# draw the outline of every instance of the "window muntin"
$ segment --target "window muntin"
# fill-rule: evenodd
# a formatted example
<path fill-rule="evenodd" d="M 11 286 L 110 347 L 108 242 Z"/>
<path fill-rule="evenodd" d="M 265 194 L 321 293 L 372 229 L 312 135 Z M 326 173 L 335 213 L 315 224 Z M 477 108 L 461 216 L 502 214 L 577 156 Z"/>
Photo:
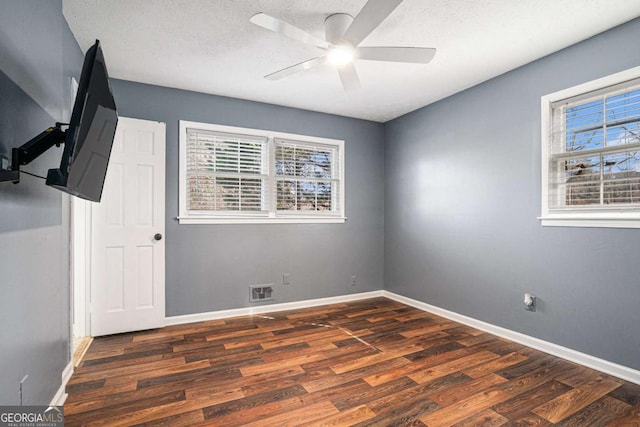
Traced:
<path fill-rule="evenodd" d="M 179 195 L 180 213 L 178 219 L 182 223 L 340 222 L 344 222 L 344 141 L 243 128 L 180 121 L 180 186 Z"/>

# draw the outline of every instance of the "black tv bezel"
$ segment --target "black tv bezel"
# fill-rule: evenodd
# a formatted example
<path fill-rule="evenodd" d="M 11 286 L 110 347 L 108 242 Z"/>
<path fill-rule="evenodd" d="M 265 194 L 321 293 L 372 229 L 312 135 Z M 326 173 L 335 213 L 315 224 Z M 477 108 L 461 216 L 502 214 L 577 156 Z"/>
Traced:
<path fill-rule="evenodd" d="M 101 184 L 100 193 L 97 199 L 88 196 L 67 186 L 70 170 L 73 164 L 77 146 L 80 127 L 87 102 L 87 98 L 99 51 L 101 57 L 104 63 L 104 57 L 100 45 L 100 41 L 96 39 L 95 43 L 86 52 L 77 92 L 68 129 L 65 136 L 65 145 L 59 169 L 50 169 L 47 175 L 46 184 L 55 188 L 73 195 L 87 200 L 99 202 L 100 201 L 106 177 L 106 169 Z M 113 95 L 110 86 L 108 72 L 105 64 L 104 69 L 106 82 L 109 87 L 109 93 L 113 100 Z M 116 125 L 117 123 L 117 111 L 114 100 L 114 111 L 116 114 Z M 111 153 L 113 145 L 113 140 L 109 150 L 109 158 Z"/>
<path fill-rule="evenodd" d="M 67 171 L 69 166 L 69 161 L 73 154 L 77 140 L 78 131 L 89 87 L 91 75 L 92 75 L 99 46 L 99 41 L 97 41 L 88 49 L 84 60 L 84 64 L 81 73 L 80 80 L 78 84 L 78 90 L 74 101 L 74 105 L 68 128 L 66 132 L 65 145 L 60 166 L 60 171 Z"/>

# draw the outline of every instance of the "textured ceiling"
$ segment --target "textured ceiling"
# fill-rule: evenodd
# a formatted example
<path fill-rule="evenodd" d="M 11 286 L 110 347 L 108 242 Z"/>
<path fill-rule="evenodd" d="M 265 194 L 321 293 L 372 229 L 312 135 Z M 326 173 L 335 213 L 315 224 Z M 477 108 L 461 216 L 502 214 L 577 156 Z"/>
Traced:
<path fill-rule="evenodd" d="M 249 18 L 256 13 L 264 12 L 289 22 L 319 37 L 324 37 L 323 21 L 330 13 L 345 12 L 355 17 L 366 1 L 360 0 L 63 0 L 64 14 L 82 49 L 86 51 L 96 38 L 101 40 L 111 77 L 128 80 L 276 104 L 383 122 L 431 103 L 625 22 L 640 16 L 640 0 L 405 0 L 361 45 L 436 47 L 438 52 L 432 62 L 425 65 L 355 61 L 362 84 L 361 90 L 347 92 L 343 90 L 336 71 L 325 65 L 276 81 L 265 80 L 264 75 L 319 55 L 321 51 L 250 24 Z"/>

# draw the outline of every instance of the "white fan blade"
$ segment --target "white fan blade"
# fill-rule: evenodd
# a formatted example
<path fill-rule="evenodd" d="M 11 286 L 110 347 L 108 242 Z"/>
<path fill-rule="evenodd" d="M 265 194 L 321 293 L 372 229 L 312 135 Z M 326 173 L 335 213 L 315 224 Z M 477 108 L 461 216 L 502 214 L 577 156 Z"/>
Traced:
<path fill-rule="evenodd" d="M 301 29 L 294 26 L 269 15 L 262 13 L 258 13 L 250 18 L 250 22 L 261 27 L 274 32 L 282 34 L 292 39 L 324 49 L 329 48 L 330 44 L 325 40 L 314 36 Z"/>
<path fill-rule="evenodd" d="M 357 73 L 353 63 L 348 63 L 339 68 L 338 69 L 339 76 L 345 91 L 355 90 L 360 88 L 360 80 Z"/>
<path fill-rule="evenodd" d="M 321 56 L 297 64 L 280 70 L 265 76 L 266 79 L 273 80 L 277 80 L 292 74 L 306 70 L 312 67 L 320 64 L 324 62 L 326 57 Z"/>
<path fill-rule="evenodd" d="M 353 46 L 357 46 L 364 39 L 388 17 L 391 13 L 403 0 L 369 0 L 364 6 L 341 38 Z"/>
<path fill-rule="evenodd" d="M 356 49 L 356 54 L 358 59 L 378 61 L 400 62 L 425 64 L 431 61 L 436 53 L 436 49 L 432 48 L 408 47 L 360 47 Z"/>

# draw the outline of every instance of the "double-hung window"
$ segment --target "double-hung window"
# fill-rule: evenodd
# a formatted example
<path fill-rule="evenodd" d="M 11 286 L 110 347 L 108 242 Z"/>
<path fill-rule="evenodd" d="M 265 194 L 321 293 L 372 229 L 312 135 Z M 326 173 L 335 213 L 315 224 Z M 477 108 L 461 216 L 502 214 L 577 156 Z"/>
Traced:
<path fill-rule="evenodd" d="M 339 155 L 339 148 L 334 145 L 312 144 L 276 138 L 274 142 L 275 154 L 276 203 L 278 212 L 314 213 L 331 212 L 334 206 L 334 195 L 339 194 L 340 181 L 336 159 Z"/>
<path fill-rule="evenodd" d="M 640 67 L 543 97 L 542 106 L 542 225 L 601 227 L 640 227 Z"/>
<path fill-rule="evenodd" d="M 264 197 L 266 189 L 267 170 L 265 161 L 267 152 L 266 139 L 247 135 L 226 133 L 195 129 L 191 129 L 187 134 L 186 148 L 187 152 L 186 159 L 187 177 L 186 188 L 188 205 L 186 210 L 196 212 L 214 212 L 239 215 L 260 213 L 264 212 Z"/>
<path fill-rule="evenodd" d="M 260 223 L 305 222 L 344 222 L 344 142 L 337 140 L 226 126 L 180 121 L 180 164 L 179 223 Z"/>

